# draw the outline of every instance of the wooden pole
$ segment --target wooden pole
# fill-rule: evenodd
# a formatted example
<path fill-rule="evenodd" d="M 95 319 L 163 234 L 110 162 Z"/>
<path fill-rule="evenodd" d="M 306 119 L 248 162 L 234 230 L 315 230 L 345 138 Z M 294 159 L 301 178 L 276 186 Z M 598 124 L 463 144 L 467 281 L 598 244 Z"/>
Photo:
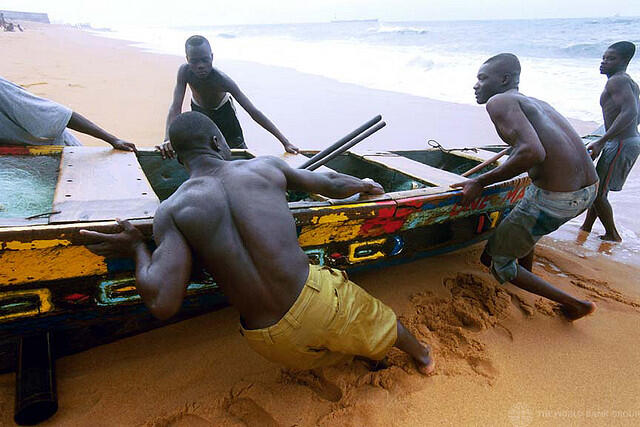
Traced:
<path fill-rule="evenodd" d="M 332 145 L 321 151 L 309 159 L 304 163 L 297 168 L 304 169 L 316 162 L 327 155 L 331 153 L 338 148 L 347 143 L 360 134 L 370 128 L 382 119 L 382 115 L 378 115 L 353 131 L 344 137 L 332 144 Z"/>
<path fill-rule="evenodd" d="M 348 150 L 363 140 L 384 127 L 387 124 L 383 121 L 376 125 L 344 145 L 325 157 L 319 160 L 315 163 L 305 168 L 312 171 L 318 168 L 339 155 Z"/>
<path fill-rule="evenodd" d="M 493 163 L 505 155 L 512 148 L 510 147 L 501 151 L 494 156 L 478 165 L 469 170 L 462 174 L 461 175 L 462 177 L 466 177 L 472 174 Z"/>

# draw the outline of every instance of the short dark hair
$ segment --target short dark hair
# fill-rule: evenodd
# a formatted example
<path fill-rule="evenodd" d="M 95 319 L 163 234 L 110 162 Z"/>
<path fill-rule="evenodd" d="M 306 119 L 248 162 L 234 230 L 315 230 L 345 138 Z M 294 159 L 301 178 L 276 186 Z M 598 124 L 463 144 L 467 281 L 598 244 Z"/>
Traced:
<path fill-rule="evenodd" d="M 220 130 L 214 122 L 208 117 L 201 113 L 191 111 L 178 115 L 169 128 L 169 135 L 172 147 L 179 156 L 199 148 L 210 147 L 211 137 L 215 136 L 222 139 Z"/>
<path fill-rule="evenodd" d="M 208 47 L 211 48 L 209 41 L 204 37 L 200 35 L 193 35 L 188 38 L 185 43 L 185 51 L 190 47 L 195 47 L 203 45 L 203 44 Z"/>
<path fill-rule="evenodd" d="M 519 79 L 521 71 L 521 66 L 519 60 L 516 55 L 509 53 L 501 53 L 494 56 L 485 61 L 484 64 L 489 64 L 493 65 L 502 73 L 507 73 L 511 75 L 516 85 L 519 84 Z"/>
<path fill-rule="evenodd" d="M 509 53 L 501 53 L 494 56 L 485 61 L 485 64 L 494 63 L 500 63 L 503 67 L 505 69 L 515 73 L 520 74 L 521 70 L 521 66 L 519 60 L 516 55 Z"/>
<path fill-rule="evenodd" d="M 621 55 L 624 60 L 628 63 L 634 55 L 636 49 L 634 44 L 628 41 L 621 41 L 613 44 L 608 48 L 614 50 Z"/>

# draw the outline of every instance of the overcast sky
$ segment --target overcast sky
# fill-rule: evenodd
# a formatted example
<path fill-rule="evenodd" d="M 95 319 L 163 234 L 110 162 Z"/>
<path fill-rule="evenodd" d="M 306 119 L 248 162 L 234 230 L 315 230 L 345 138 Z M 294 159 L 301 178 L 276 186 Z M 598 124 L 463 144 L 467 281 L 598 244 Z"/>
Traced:
<path fill-rule="evenodd" d="M 596 17 L 619 15 L 626 16 L 640 16 L 640 0 L 416 0 L 224 0 L 193 0 L 168 2 L 144 0 L 0 0 L 0 9 L 47 12 L 51 20 L 72 23 L 90 23 L 95 26 L 105 26 L 121 24 L 172 25 L 195 25 L 256 24 L 304 22 L 324 22 L 334 19 L 352 19 L 375 18 L 387 21 L 494 19 Z"/>

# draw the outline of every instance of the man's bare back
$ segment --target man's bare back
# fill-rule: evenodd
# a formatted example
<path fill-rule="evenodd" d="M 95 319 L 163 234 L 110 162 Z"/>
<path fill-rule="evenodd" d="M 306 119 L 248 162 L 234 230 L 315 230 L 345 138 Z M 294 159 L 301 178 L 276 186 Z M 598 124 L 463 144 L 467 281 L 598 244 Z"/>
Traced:
<path fill-rule="evenodd" d="M 156 318 L 169 318 L 180 310 L 189 279 L 194 256 L 210 272 L 241 315 L 243 332 L 251 347 L 268 359 L 293 367 L 305 369 L 338 363 L 355 355 L 379 361 L 393 345 L 406 352 L 415 360 L 419 372 L 426 374 L 433 372 L 434 365 L 429 348 L 421 344 L 402 324 L 390 308 L 374 298 L 337 271 L 312 267 L 298 243 L 294 220 L 285 197 L 286 189 L 322 194 L 332 198 L 345 198 L 357 193 L 384 194 L 380 184 L 333 172 L 323 174 L 292 168 L 278 158 L 269 157 L 230 162 L 231 152 L 220 131 L 210 119 L 197 111 L 180 115 L 171 126 L 171 135 L 178 155 L 191 176 L 170 198 L 163 202 L 155 215 L 153 229 L 157 246 L 152 255 L 144 243 L 141 233 L 127 221 L 120 221 L 123 231 L 114 235 L 81 230 L 83 234 L 101 241 L 89 248 L 101 256 L 132 256 L 136 263 L 136 286 L 145 304 Z"/>
<path fill-rule="evenodd" d="M 198 175 L 191 178 L 164 203 L 162 211 L 157 214 L 170 216 L 186 238 L 194 253 L 199 254 L 201 262 L 208 271 L 215 272 L 215 279 L 231 302 L 239 311 L 247 328 L 260 328 L 274 323 L 282 317 L 296 299 L 308 275 L 308 259 L 298 244 L 294 220 L 287 205 L 286 194 L 287 180 L 275 158 L 261 158 L 253 160 L 228 162 L 215 169 L 215 174 Z"/>

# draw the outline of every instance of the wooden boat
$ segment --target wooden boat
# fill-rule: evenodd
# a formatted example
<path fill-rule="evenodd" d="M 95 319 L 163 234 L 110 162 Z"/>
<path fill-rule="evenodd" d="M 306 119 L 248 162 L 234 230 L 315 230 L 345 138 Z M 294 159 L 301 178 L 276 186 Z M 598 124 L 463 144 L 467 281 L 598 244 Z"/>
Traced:
<path fill-rule="evenodd" d="M 162 160 L 158 152 L 146 151 L 135 154 L 94 147 L 0 147 L 0 173 L 18 171 L 26 176 L 0 176 L 0 228 L 0 372 L 15 369 L 16 337 L 47 331 L 53 332 L 55 353 L 61 356 L 167 324 L 152 318 L 136 291 L 132 260 L 125 259 L 105 259 L 90 252 L 85 246 L 88 242 L 78 233 L 81 228 L 112 233 L 117 228 L 114 217 L 131 219 L 150 238 L 153 215 L 159 203 L 171 195 L 187 177 L 185 170 L 174 160 Z M 330 161 L 325 167 L 362 178 L 371 178 L 382 184 L 388 194 L 365 199 L 331 200 L 318 195 L 290 194 L 290 209 L 295 218 L 300 244 L 313 263 L 333 266 L 352 271 L 395 264 L 455 250 L 486 239 L 505 214 L 523 196 L 529 181 L 525 175 L 488 187 L 468 208 L 459 205 L 460 193 L 448 187 L 465 179 L 459 175 L 495 155 L 491 151 L 452 152 L 430 149 L 413 151 L 369 152 L 353 150 Z M 199 314 L 226 304 L 225 300 L 208 273 L 195 270 L 182 310 L 171 322 Z M 299 166 L 307 157 L 282 155 L 293 166 Z M 234 158 L 246 159 L 254 157 L 248 150 L 234 150 Z M 486 168 L 497 167 L 497 161 Z M 34 195 L 33 189 L 43 189 Z"/>

